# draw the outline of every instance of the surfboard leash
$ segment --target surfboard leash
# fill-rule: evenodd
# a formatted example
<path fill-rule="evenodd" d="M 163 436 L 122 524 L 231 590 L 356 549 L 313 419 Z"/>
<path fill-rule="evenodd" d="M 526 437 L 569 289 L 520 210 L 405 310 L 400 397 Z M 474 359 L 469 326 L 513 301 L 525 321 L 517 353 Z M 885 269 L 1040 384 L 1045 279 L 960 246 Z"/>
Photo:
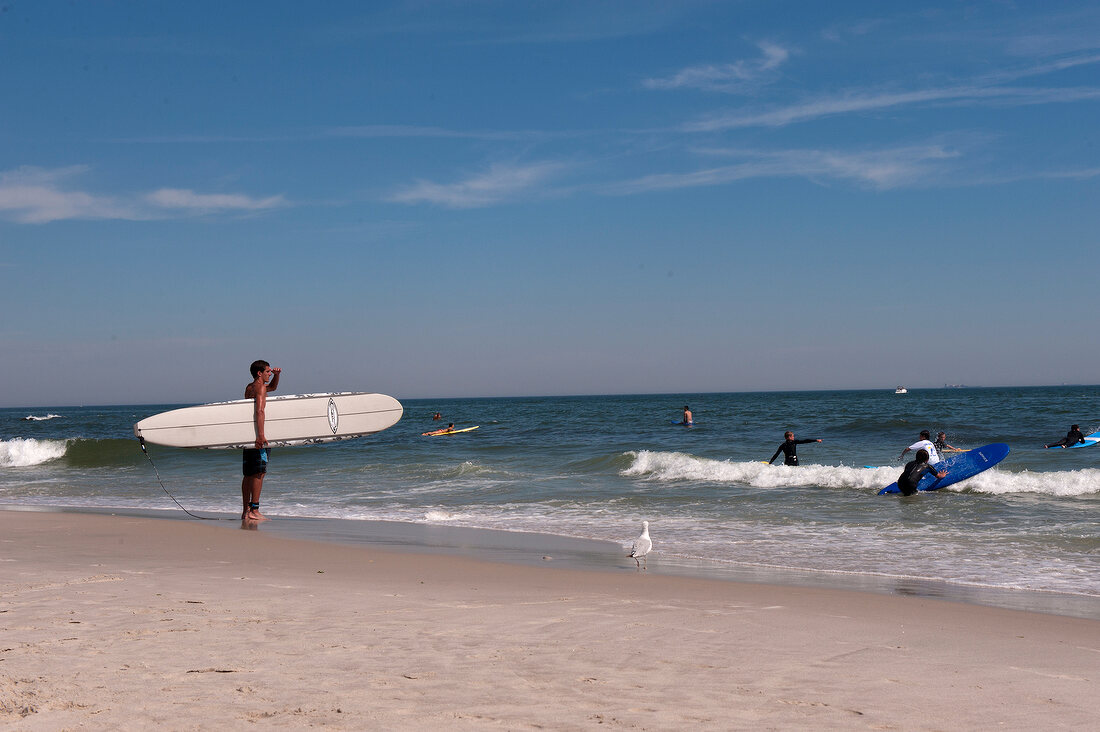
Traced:
<path fill-rule="evenodd" d="M 206 517 L 197 515 L 191 512 L 187 509 L 167 490 L 155 465 L 155 464 L 147 450 L 144 437 L 138 437 L 141 449 L 153 468 L 161 488 L 182 511 L 193 518 L 201 520 L 238 520 L 233 518 L 217 517 Z"/>

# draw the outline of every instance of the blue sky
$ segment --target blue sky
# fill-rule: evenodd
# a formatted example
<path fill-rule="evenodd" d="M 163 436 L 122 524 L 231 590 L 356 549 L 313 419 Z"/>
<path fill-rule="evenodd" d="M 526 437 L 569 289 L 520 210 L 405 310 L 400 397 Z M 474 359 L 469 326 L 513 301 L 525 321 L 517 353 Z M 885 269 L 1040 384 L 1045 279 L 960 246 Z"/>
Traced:
<path fill-rule="evenodd" d="M 371 390 L 406 397 L 913 387 L 1097 382 L 1100 342 L 1092 317 L 1100 210 L 1100 6 L 1092 2 L 518 2 L 5 2 L 0 10 L 0 406 L 202 401 L 240 397 L 250 361 L 262 357 L 285 369 L 284 391 Z"/>

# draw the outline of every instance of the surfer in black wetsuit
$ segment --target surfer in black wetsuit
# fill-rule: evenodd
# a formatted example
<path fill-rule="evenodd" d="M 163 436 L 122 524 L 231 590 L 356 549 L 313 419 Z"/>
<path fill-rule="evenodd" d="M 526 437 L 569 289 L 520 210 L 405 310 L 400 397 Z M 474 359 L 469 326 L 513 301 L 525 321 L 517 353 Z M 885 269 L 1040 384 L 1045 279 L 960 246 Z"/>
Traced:
<path fill-rule="evenodd" d="M 814 442 L 822 442 L 822 439 L 808 439 L 794 440 L 794 432 L 788 431 L 784 434 L 785 440 L 777 449 L 769 461 L 771 465 L 781 452 L 785 455 L 784 464 L 790 466 L 796 466 L 799 464 L 796 452 L 796 445 Z"/>
<path fill-rule="evenodd" d="M 897 482 L 898 488 L 903 495 L 908 496 L 916 493 L 918 484 L 925 473 L 932 472 L 938 480 L 946 477 L 947 473 L 943 471 L 936 472 L 934 468 L 928 463 L 929 455 L 927 450 L 921 449 L 916 452 L 915 459 L 906 464 Z"/>
<path fill-rule="evenodd" d="M 1055 443 L 1044 445 L 1045 448 L 1061 447 L 1068 448 L 1074 445 L 1085 442 L 1084 435 L 1080 430 L 1078 425 L 1074 424 L 1063 440 Z"/>

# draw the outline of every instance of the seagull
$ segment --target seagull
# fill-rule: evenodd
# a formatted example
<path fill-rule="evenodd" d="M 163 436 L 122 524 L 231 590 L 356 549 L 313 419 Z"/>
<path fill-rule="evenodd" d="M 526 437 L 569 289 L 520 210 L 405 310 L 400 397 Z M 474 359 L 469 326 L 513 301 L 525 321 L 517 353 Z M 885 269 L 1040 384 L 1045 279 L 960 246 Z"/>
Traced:
<path fill-rule="evenodd" d="M 647 554 L 652 550 L 652 541 L 649 535 L 649 521 L 642 521 L 643 528 L 641 533 L 635 540 L 628 556 L 635 559 L 638 567 L 644 569 L 644 565 L 638 562 L 640 557 L 644 564 Z"/>

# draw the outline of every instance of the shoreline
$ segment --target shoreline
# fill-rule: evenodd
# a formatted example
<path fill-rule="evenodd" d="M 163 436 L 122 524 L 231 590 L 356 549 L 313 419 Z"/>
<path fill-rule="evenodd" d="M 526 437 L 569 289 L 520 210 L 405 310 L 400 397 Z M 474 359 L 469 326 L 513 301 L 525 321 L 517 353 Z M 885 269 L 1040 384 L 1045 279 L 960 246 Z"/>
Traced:
<path fill-rule="evenodd" d="M 0 511 L 0 721 L 13 730 L 79 727 L 193 729 L 233 728 L 257 722 L 286 727 L 418 729 L 443 726 L 457 730 L 616 727 L 654 729 L 808 728 L 823 729 L 1086 729 L 1100 716 L 1097 663 L 1100 654 L 1100 622 L 936 600 L 826 589 L 715 581 L 666 575 L 528 566 L 434 553 L 404 552 L 288 538 L 261 531 L 223 531 L 200 523 L 80 513 Z"/>
<path fill-rule="evenodd" d="M 615 542 L 554 534 L 396 521 L 277 516 L 256 526 L 257 531 L 278 537 L 399 552 L 454 556 L 528 566 L 547 566 L 617 574 L 637 571 L 633 561 L 626 557 L 628 547 Z M 1096 620 L 1100 620 L 1100 598 L 1091 595 L 970 585 L 920 577 L 805 570 L 775 566 L 738 564 L 662 555 L 658 545 L 649 557 L 647 574 L 725 582 L 828 589 L 893 596 L 921 597 L 965 604 Z M 241 522 L 229 514 L 198 521 L 175 509 L 129 509 L 58 506 L 19 506 L 0 503 L 0 512 L 20 512 L 66 513 L 136 517 L 199 524 L 241 530 Z"/>

